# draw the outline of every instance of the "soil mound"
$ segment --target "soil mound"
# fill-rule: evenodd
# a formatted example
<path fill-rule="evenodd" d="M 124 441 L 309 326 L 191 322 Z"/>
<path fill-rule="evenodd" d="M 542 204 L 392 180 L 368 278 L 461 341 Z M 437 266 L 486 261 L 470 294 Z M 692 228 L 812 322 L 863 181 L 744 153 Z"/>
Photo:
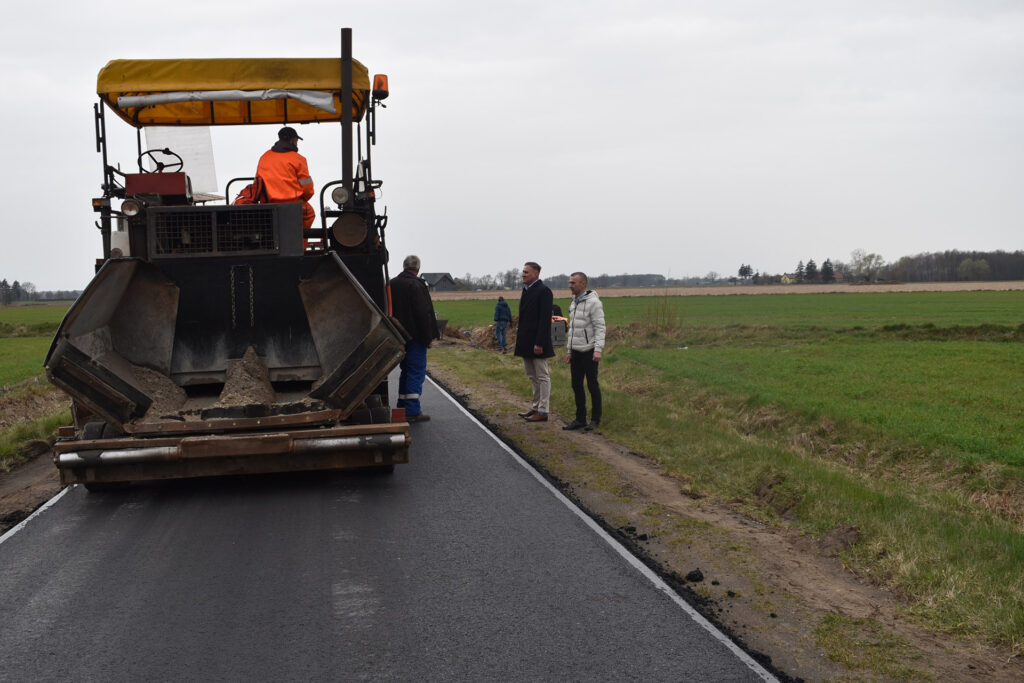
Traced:
<path fill-rule="evenodd" d="M 268 372 L 262 360 L 257 354 L 254 348 L 250 346 L 246 351 L 242 358 L 232 364 L 228 371 L 226 381 L 218 401 L 213 407 L 220 407 L 243 406 L 257 404 L 268 405 L 274 403 L 275 393 L 270 381 Z"/>
<path fill-rule="evenodd" d="M 176 413 L 181 409 L 187 398 L 185 391 L 164 374 L 143 366 L 133 365 L 132 371 L 143 392 L 149 396 L 153 402 L 146 414 L 144 419 L 157 418 L 163 415 Z"/>

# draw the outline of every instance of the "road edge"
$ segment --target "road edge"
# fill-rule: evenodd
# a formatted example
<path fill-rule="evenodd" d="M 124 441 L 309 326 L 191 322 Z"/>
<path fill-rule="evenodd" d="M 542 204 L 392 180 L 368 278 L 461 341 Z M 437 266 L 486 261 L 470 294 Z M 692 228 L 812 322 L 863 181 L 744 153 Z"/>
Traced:
<path fill-rule="evenodd" d="M 523 467 L 565 506 L 576 515 L 630 565 L 651 582 L 657 590 L 661 591 L 698 624 L 723 645 L 764 681 L 792 680 L 781 671 L 771 671 L 755 659 L 755 656 L 766 658 L 762 653 L 749 653 L 735 638 L 698 611 L 685 597 L 669 583 L 670 577 L 665 577 L 650 565 L 654 563 L 642 557 L 635 547 L 631 549 L 609 531 L 605 522 L 594 515 L 560 489 L 548 474 L 533 464 L 497 434 L 477 415 L 466 406 L 450 390 L 428 374 L 428 380 L 463 413 L 471 419 L 519 464 Z"/>

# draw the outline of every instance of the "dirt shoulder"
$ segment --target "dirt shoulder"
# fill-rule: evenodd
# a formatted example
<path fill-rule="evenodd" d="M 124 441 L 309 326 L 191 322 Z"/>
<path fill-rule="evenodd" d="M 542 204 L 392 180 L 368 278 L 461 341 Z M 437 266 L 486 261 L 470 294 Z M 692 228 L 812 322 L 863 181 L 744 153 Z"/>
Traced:
<path fill-rule="evenodd" d="M 670 580 L 704 614 L 785 677 L 809 680 L 1024 680 L 1024 662 L 1013 652 L 932 633 L 902 617 L 906 606 L 898 597 L 868 584 L 844 568 L 835 555 L 856 539 L 841 529 L 819 543 L 782 528 L 765 526 L 741 514 L 728 502 L 695 496 L 679 481 L 646 458 L 595 433 L 565 432 L 559 415 L 547 423 L 526 423 L 515 414 L 525 408 L 522 401 L 499 384 L 464 385 L 454 373 L 436 365 L 429 366 L 430 375 L 657 571 Z"/>
<path fill-rule="evenodd" d="M 0 471 L 0 535 L 17 524 L 60 491 L 58 472 L 52 462 L 48 443 L 41 440 L 24 445 L 26 450 L 31 456 L 8 472 Z M 62 393 L 35 379 L 17 386 L 0 390 L 0 430 L 6 430 L 18 424 L 52 415 L 68 408 L 69 400 Z"/>
<path fill-rule="evenodd" d="M 19 523 L 61 490 L 57 470 L 54 466 L 49 452 L 36 456 L 10 472 L 0 473 L 0 535 Z"/>

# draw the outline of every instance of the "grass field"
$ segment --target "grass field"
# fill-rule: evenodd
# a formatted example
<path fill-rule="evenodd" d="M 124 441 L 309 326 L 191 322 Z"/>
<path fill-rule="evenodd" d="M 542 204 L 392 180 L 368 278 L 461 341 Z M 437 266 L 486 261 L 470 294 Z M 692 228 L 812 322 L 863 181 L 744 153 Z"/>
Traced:
<path fill-rule="evenodd" d="M 25 305 L 0 307 L 0 387 L 13 384 L 42 373 L 44 359 L 54 334 L 69 306 L 69 302 L 58 302 L 41 305 Z"/>
<path fill-rule="evenodd" d="M 928 292 L 760 295 L 608 298 L 602 299 L 610 323 L 620 326 L 660 319 L 688 328 L 759 327 L 769 326 L 792 330 L 875 328 L 894 325 L 918 326 L 930 324 L 938 327 L 994 325 L 1015 328 L 1024 322 L 1024 291 L 979 291 L 975 292 Z M 439 316 L 455 327 L 473 327 L 491 324 L 495 301 L 470 300 L 466 301 L 434 301 Z M 518 292 L 510 292 L 507 299 L 515 316 L 518 311 Z M 567 315 L 569 300 L 555 300 Z"/>
<path fill-rule="evenodd" d="M 51 341 L 50 337 L 14 337 L 12 338 L 0 338 L 0 386 L 10 385 L 43 373 L 43 362 Z"/>
<path fill-rule="evenodd" d="M 23 337 L 46 336 L 52 337 L 69 306 L 70 302 L 56 302 L 38 305 L 24 305 L 4 307 L 0 307 L 0 338 L 9 337 Z"/>
<path fill-rule="evenodd" d="M 606 317 L 613 329 L 608 346 L 622 357 L 659 371 L 667 381 L 687 380 L 752 404 L 775 405 L 810 418 L 857 424 L 966 461 L 990 461 L 1024 467 L 1024 369 L 1024 291 L 1000 292 L 796 295 L 604 299 Z M 435 304 L 439 314 L 458 327 L 486 317 L 494 304 L 487 301 L 446 301 Z"/>
<path fill-rule="evenodd" d="M 0 307 L 0 422 L 4 427 L 0 432 L 0 471 L 6 471 L 33 453 L 48 438 L 54 436 L 57 426 L 70 422 L 70 414 L 64 405 L 58 408 L 39 398 L 54 391 L 43 375 L 43 363 L 54 334 L 71 302 L 57 302 L 40 305 Z M 26 381 L 36 377 L 42 377 L 41 381 Z"/>
<path fill-rule="evenodd" d="M 668 350 L 619 348 L 623 357 L 662 371 L 667 381 L 691 380 L 704 387 L 712 387 L 759 404 L 774 404 L 812 419 L 826 417 L 835 421 L 859 423 L 930 450 L 937 449 L 965 460 L 989 461 L 1024 466 L 1024 403 L 1019 390 L 1024 384 L 1024 344 L 898 341 L 886 340 L 830 341 L 774 346 L 698 346 Z"/>
<path fill-rule="evenodd" d="M 839 526 L 854 525 L 862 540 L 843 554 L 846 564 L 906 597 L 908 611 L 937 629 L 1021 647 L 1024 641 L 1024 450 L 1024 291 L 740 296 L 604 299 L 611 329 L 601 372 L 605 401 L 604 434 L 658 462 L 685 481 L 693 492 L 737 503 L 755 517 L 822 535 Z M 529 389 L 519 360 L 484 351 L 460 352 L 440 347 L 431 357 L 467 377 L 502 383 L 524 399 Z M 434 307 L 456 327 L 482 326 L 490 322 L 493 301 L 442 301 Z M 552 362 L 552 407 L 562 416 L 572 415 L 572 399 L 565 364 Z"/>

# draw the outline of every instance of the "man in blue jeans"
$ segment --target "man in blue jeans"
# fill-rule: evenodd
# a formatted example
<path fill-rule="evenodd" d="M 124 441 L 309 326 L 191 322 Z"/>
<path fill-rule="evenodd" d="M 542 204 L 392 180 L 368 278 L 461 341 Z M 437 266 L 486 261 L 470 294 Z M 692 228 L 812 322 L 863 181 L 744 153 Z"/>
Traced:
<path fill-rule="evenodd" d="M 495 335 L 496 345 L 502 354 L 506 352 L 506 330 L 512 319 L 511 309 L 503 296 L 499 296 L 495 309 L 494 315 Z"/>
<path fill-rule="evenodd" d="M 431 298 L 426 284 L 418 275 L 421 265 L 420 259 L 413 254 L 403 260 L 404 271 L 390 281 L 392 313 L 410 336 L 405 347 L 405 355 L 400 365 L 399 392 L 397 406 L 405 409 L 407 422 L 427 422 L 431 418 L 421 410 L 420 397 L 426 374 L 426 364 L 427 348 L 440 336 Z"/>

